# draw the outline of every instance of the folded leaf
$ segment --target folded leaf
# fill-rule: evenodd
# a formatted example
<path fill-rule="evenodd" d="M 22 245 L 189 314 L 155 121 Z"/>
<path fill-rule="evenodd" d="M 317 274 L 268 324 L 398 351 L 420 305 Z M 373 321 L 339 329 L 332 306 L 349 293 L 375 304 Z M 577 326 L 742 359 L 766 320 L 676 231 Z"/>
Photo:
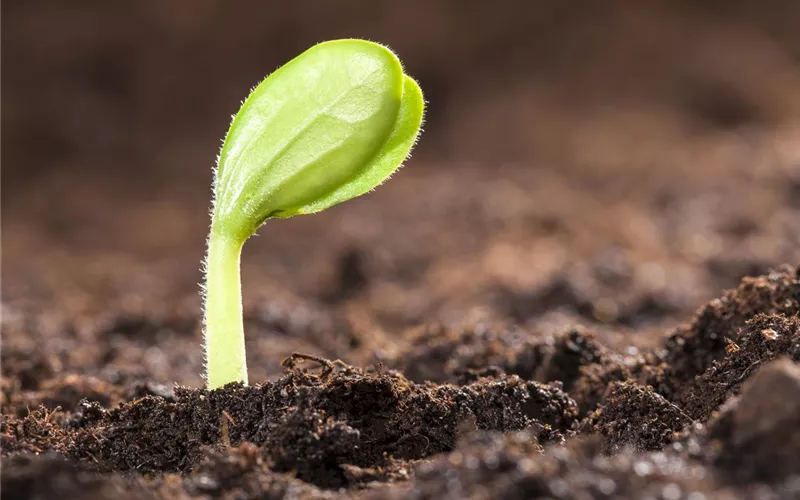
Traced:
<path fill-rule="evenodd" d="M 220 154 L 215 189 L 214 229 L 242 241 L 252 235 L 267 218 L 313 213 L 368 192 L 389 177 L 402 163 L 413 146 L 421 125 L 424 103 L 418 84 L 404 74 L 400 62 L 390 50 L 378 44 L 360 40 L 338 40 L 317 45 L 286 64 L 259 84 L 245 101 L 232 123 Z"/>

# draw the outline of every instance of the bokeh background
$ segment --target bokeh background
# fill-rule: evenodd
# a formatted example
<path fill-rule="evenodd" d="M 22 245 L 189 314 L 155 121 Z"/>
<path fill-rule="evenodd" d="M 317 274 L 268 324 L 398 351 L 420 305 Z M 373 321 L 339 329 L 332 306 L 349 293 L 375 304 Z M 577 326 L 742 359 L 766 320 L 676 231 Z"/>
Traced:
<path fill-rule="evenodd" d="M 244 289 L 252 353 L 251 379 L 274 374 L 277 356 L 298 350 L 363 362 L 401 352 L 397 335 L 410 329 L 504 322 L 547 331 L 578 323 L 599 331 L 611 345 L 648 344 L 741 277 L 800 260 L 800 5 L 794 0 L 744 1 L 352 1 L 280 1 L 142 0 L 136 2 L 8 0 L 2 4 L 2 265 L 4 321 L 34 322 L 37 330 L 70 328 L 76 339 L 102 328 L 117 329 L 122 316 L 133 333 L 148 325 L 186 324 L 195 336 L 187 340 L 160 326 L 147 340 L 158 349 L 133 353 L 150 377 L 194 384 L 201 369 L 198 283 L 207 227 L 212 166 L 231 117 L 250 88 L 278 66 L 314 43 L 340 37 L 364 37 L 390 45 L 421 85 L 429 102 L 425 132 L 408 166 L 378 191 L 321 214 L 270 223 L 244 248 Z M 299 327 L 320 335 L 286 339 Z M 344 329 L 352 333 L 342 337 L 324 333 Z M 127 356 L 121 348 L 109 360 Z"/>

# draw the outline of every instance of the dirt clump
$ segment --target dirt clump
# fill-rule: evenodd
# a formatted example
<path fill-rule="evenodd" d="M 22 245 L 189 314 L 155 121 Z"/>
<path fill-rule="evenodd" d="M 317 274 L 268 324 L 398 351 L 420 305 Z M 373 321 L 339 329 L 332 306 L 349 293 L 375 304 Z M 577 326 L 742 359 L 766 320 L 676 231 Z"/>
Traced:
<path fill-rule="evenodd" d="M 800 471 L 800 365 L 784 358 L 765 365 L 744 384 L 741 395 L 725 404 L 716 418 L 709 423 L 708 436 L 713 463 L 722 469 L 730 479 L 736 482 L 747 482 L 757 478 L 779 484 Z M 794 494 L 799 493 L 790 481 L 783 487 L 795 489 Z"/>
<path fill-rule="evenodd" d="M 61 422 L 63 415 L 60 408 L 48 409 L 42 406 L 23 417 L 19 417 L 11 415 L 0 415 L 0 441 L 3 455 L 24 452 L 39 454 L 51 450 L 65 452 L 65 442 L 66 432 Z"/>
<path fill-rule="evenodd" d="M 625 447 L 630 447 L 638 451 L 651 451 L 660 450 L 672 442 L 676 434 L 692 423 L 691 419 L 683 410 L 654 391 L 652 387 L 645 387 L 629 382 L 613 382 L 610 388 L 604 404 L 590 414 L 582 424 L 586 431 L 599 433 L 603 438 L 603 450 L 607 453 L 614 453 Z"/>
<path fill-rule="evenodd" d="M 530 429 L 544 442 L 560 442 L 573 431 L 577 421 L 577 409 L 574 402 L 557 386 L 524 381 L 515 376 L 483 380 L 463 386 L 413 384 L 397 372 L 369 372 L 320 359 L 333 371 L 316 373 L 293 369 L 277 382 L 247 387 L 235 384 L 213 391 L 180 388 L 175 391 L 175 403 L 151 395 L 104 412 L 86 402 L 84 416 L 72 419 L 67 437 L 68 452 L 73 458 L 91 461 L 103 470 L 188 471 L 200 461 L 203 446 L 249 442 L 262 447 L 265 458 L 275 471 L 292 471 L 305 481 L 324 487 L 344 486 L 349 480 L 343 465 L 347 464 L 365 468 L 387 465 L 387 456 L 414 460 L 453 448 L 463 422 L 473 421 L 477 429 L 504 431 Z"/>
<path fill-rule="evenodd" d="M 711 301 L 699 310 L 689 324 L 678 328 L 667 336 L 661 346 L 633 355 L 624 355 L 606 350 L 596 361 L 582 366 L 570 394 L 578 403 L 582 416 L 593 410 L 605 400 L 609 386 L 616 382 L 634 381 L 642 385 L 649 386 L 670 402 L 692 406 L 689 416 L 707 418 L 707 413 L 723 402 L 727 393 L 715 396 L 700 393 L 709 387 L 699 387 L 704 381 L 716 383 L 732 373 L 727 369 L 718 370 L 728 355 L 732 357 L 730 362 L 751 364 L 764 357 L 771 359 L 783 353 L 795 350 L 792 331 L 796 329 L 794 317 L 800 313 L 800 268 L 782 266 L 766 275 L 752 278 L 744 278 L 738 287 Z M 777 321 L 775 325 L 765 325 L 763 329 L 768 336 L 748 335 L 750 322 Z M 770 330 L 773 326 L 783 333 L 772 338 Z M 749 348 L 738 350 L 746 339 Z M 705 413 L 698 406 L 707 406 Z M 730 380 L 743 375 L 741 371 Z M 701 376 L 700 381 L 694 381 L 696 376 Z"/>
<path fill-rule="evenodd" d="M 706 420 L 729 398 L 739 393 L 742 385 L 759 370 L 778 357 L 787 356 L 796 362 L 800 362 L 800 321 L 797 316 L 791 317 L 775 315 L 758 315 L 747 323 L 735 342 L 731 341 L 726 349 L 725 357 L 719 361 L 714 361 L 705 373 L 695 379 L 680 398 L 681 405 L 693 419 Z"/>
<path fill-rule="evenodd" d="M 668 337 L 665 343 L 664 369 L 672 390 L 664 395 L 672 400 L 679 392 L 682 386 L 707 370 L 713 362 L 722 360 L 731 342 L 736 343 L 747 323 L 757 315 L 782 315 L 790 317 L 800 314 L 800 267 L 783 266 L 765 275 L 743 279 L 737 288 L 710 302 L 698 311 L 690 324 L 678 329 Z"/>

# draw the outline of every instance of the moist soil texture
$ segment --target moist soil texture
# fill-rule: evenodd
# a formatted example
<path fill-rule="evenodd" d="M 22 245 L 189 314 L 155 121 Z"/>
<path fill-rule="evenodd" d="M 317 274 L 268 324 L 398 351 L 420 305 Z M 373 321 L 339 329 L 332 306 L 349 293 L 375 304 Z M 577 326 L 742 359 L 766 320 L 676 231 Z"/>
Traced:
<path fill-rule="evenodd" d="M 2 491 L 6 498 L 623 498 L 796 498 L 800 455 L 800 268 L 786 265 L 741 283 L 699 309 L 687 324 L 676 327 L 648 348 L 614 349 L 584 325 L 548 332 L 522 326 L 482 323 L 451 329 L 438 325 L 407 329 L 396 350 L 371 363 L 354 364 L 313 354 L 292 353 L 282 361 L 282 373 L 252 386 L 233 384 L 214 390 L 168 384 L 142 376 L 136 362 L 124 362 L 119 352 L 140 360 L 157 337 L 196 337 L 180 317 L 114 317 L 83 333 L 69 316 L 48 327 L 14 311 L 5 318 L 2 397 Z M 309 330 L 288 324 L 280 335 L 304 337 Z"/>
<path fill-rule="evenodd" d="M 800 499 L 800 82 L 797 2 L 775 0 L 775 9 L 744 2 L 714 2 L 622 2 L 532 3 L 506 9 L 489 2 L 408 0 L 369 10 L 349 1 L 313 4 L 285 2 L 285 12 L 251 16 L 248 9 L 221 9 L 214 2 L 101 2 L 90 8 L 50 1 L 44 18 L 34 2 L 17 2 L 2 14 L 15 42 L 3 44 L 2 323 L 0 431 L 2 499 L 115 500 L 128 499 L 654 499 L 667 500 Z M 244 248 L 242 270 L 249 385 L 233 384 L 211 391 L 204 388 L 199 281 L 207 229 L 211 166 L 228 118 L 248 87 L 281 61 L 319 39 L 355 35 L 356 27 L 396 48 L 430 100 L 428 123 L 413 159 L 379 190 L 320 214 L 270 222 Z"/>

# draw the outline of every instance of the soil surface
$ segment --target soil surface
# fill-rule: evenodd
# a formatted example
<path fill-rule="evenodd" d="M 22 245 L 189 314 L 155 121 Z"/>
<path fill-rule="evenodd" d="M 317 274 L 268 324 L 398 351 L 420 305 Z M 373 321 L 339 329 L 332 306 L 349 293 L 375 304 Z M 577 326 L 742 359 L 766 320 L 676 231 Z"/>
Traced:
<path fill-rule="evenodd" d="M 652 2 L 649 7 L 549 8 L 497 10 L 484 2 L 417 2 L 414 9 L 349 9 L 346 17 L 399 50 L 431 100 L 428 125 L 416 156 L 383 188 L 325 213 L 267 224 L 243 251 L 243 289 L 250 385 L 203 390 L 199 269 L 204 250 L 211 165 L 227 118 L 254 78 L 263 76 L 265 61 L 230 53 L 279 46 L 292 54 L 309 40 L 354 34 L 303 24 L 304 8 L 290 6 L 271 30 L 264 17 L 218 12 L 211 2 L 190 2 L 197 15 L 189 20 L 159 1 L 83 9 L 52 1 L 45 17 L 27 1 L 3 12 L 15 40 L 4 47 L 3 92 L 3 271 L 0 435 L 3 498 L 66 499 L 178 498 L 555 499 L 617 498 L 679 500 L 800 498 L 800 109 L 796 2 L 771 10 L 733 2 L 725 19 L 692 3 Z M 412 21 L 415 37 L 393 35 L 393 27 Z M 318 18 L 334 24 L 340 5 Z M 539 16 L 536 30 L 519 20 Z"/>

